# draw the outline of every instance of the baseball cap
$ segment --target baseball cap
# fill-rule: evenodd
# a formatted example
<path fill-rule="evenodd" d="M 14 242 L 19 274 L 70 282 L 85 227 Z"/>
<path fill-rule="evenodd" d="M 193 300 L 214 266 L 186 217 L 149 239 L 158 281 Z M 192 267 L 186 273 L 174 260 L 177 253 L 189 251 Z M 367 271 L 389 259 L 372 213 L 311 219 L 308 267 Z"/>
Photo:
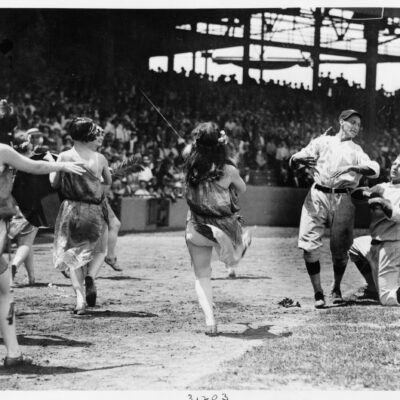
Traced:
<path fill-rule="evenodd" d="M 342 111 L 340 115 L 339 116 L 339 120 L 346 120 L 352 116 L 355 115 L 359 117 L 361 120 L 362 116 L 358 111 L 357 111 L 353 109 L 350 109 Z"/>

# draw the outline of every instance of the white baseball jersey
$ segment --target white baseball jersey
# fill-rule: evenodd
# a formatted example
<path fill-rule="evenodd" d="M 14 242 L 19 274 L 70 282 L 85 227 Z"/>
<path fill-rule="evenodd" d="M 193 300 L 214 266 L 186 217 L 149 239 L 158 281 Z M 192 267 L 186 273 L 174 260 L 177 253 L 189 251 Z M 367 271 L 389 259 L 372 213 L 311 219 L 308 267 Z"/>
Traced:
<path fill-rule="evenodd" d="M 371 218 L 370 230 L 372 239 L 380 241 L 400 241 L 400 184 L 384 183 L 377 185 L 383 190 L 382 197 L 390 201 L 393 209 L 392 217 L 390 218 L 372 213 Z"/>
<path fill-rule="evenodd" d="M 341 167 L 353 165 L 354 166 L 362 165 L 370 168 L 376 173 L 368 177 L 375 178 L 379 177 L 380 168 L 378 163 L 371 160 L 367 154 L 362 149 L 359 145 L 350 140 L 341 141 L 338 134 L 334 136 L 329 136 L 323 135 L 311 141 L 308 145 L 292 157 L 315 157 L 317 160 L 317 165 L 312 168 L 313 176 L 315 183 L 330 188 L 353 188 L 357 187 L 362 175 L 354 172 L 345 173 L 336 178 L 331 177 Z"/>
<path fill-rule="evenodd" d="M 390 201 L 393 209 L 391 219 L 380 213 L 372 213 L 370 228 L 371 236 L 363 236 L 356 239 L 350 249 L 350 256 L 354 262 L 359 261 L 367 261 L 371 267 L 374 280 L 378 291 L 381 304 L 386 305 L 399 305 L 397 298 L 397 291 L 399 287 L 400 269 L 400 184 L 385 183 L 377 185 L 382 189 L 381 196 Z M 374 240 L 373 244 L 370 242 Z"/>

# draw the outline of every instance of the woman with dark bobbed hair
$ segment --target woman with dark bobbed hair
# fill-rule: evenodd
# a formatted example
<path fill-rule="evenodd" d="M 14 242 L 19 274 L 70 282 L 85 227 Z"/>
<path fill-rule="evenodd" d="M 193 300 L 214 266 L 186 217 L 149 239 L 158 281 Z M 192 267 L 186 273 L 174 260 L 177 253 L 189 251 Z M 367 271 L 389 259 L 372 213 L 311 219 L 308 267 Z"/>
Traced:
<path fill-rule="evenodd" d="M 60 153 L 57 161 L 80 161 L 85 163 L 85 173 L 79 177 L 58 173 L 51 177 L 53 187 L 60 189 L 63 201 L 56 221 L 54 243 L 54 262 L 56 269 L 69 273 L 73 288 L 76 294 L 76 306 L 72 313 L 79 315 L 86 314 L 86 304 L 90 307 L 95 307 L 97 294 L 95 283 L 95 278 L 105 258 L 107 246 L 107 205 L 105 198 L 106 191 L 112 180 L 107 161 L 104 156 L 96 151 L 103 139 L 103 132 L 91 119 L 80 117 L 74 119 L 69 126 L 69 133 L 74 141 L 74 145 L 70 150 Z"/>
<path fill-rule="evenodd" d="M 7 350 L 7 355 L 4 360 L 4 367 L 10 369 L 24 366 L 32 363 L 32 359 L 22 355 L 18 344 L 16 335 L 14 310 L 12 296 L 10 289 L 10 271 L 7 263 L 2 255 L 6 245 L 8 225 L 11 217 L 16 214 L 15 204 L 11 196 L 11 192 L 13 183 L 14 169 L 37 175 L 45 175 L 55 171 L 67 174 L 79 174 L 83 173 L 82 163 L 70 162 L 62 162 L 58 163 L 43 161 L 34 161 L 19 154 L 8 145 L 1 143 L 0 146 L 0 332 Z"/>
<path fill-rule="evenodd" d="M 221 261 L 230 269 L 234 270 L 243 256 L 251 240 L 249 232 L 243 232 L 239 210 L 237 194 L 245 192 L 246 186 L 233 162 L 227 156 L 227 138 L 224 132 L 219 130 L 217 125 L 212 122 L 201 123 L 193 130 L 194 142 L 186 163 L 186 198 L 189 208 L 186 230 L 186 241 L 195 273 L 195 287 L 199 302 L 205 315 L 207 329 L 206 334 L 216 336 L 218 331 L 213 309 L 211 278 L 211 261 L 212 249 L 215 248 Z"/>

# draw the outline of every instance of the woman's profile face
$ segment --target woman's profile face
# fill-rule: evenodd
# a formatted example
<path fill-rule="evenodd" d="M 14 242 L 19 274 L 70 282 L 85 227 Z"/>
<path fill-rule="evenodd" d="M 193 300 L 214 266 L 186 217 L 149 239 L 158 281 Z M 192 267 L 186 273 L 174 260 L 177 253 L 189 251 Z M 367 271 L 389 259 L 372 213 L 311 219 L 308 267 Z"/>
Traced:
<path fill-rule="evenodd" d="M 104 138 L 104 131 L 100 130 L 102 131 L 100 131 L 96 134 L 96 138 L 95 141 L 98 147 L 102 146 Z"/>

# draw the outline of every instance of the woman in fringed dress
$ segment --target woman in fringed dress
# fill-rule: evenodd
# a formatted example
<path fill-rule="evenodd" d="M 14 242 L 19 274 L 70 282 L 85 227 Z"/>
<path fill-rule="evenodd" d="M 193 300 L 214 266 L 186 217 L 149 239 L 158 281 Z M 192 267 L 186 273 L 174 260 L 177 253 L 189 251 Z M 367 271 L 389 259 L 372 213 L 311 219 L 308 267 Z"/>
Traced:
<path fill-rule="evenodd" d="M 76 294 L 76 305 L 73 313 L 79 315 L 86 314 L 86 304 L 90 307 L 94 307 L 96 303 L 97 293 L 95 282 L 96 276 L 104 260 L 107 250 L 107 234 L 103 234 L 107 229 L 108 215 L 107 211 L 106 194 L 107 189 L 111 184 L 111 175 L 108 167 L 108 163 L 104 156 L 96 151 L 103 138 L 102 130 L 88 118 L 79 117 L 73 120 L 69 128 L 69 133 L 74 141 L 74 146 L 70 150 L 60 153 L 57 161 L 80 161 L 85 163 L 85 173 L 79 177 L 58 173 L 51 178 L 53 187 L 60 188 L 61 194 L 64 200 L 60 208 L 55 227 L 54 248 L 54 260 L 55 268 L 69 273 L 73 288 Z"/>
<path fill-rule="evenodd" d="M 237 194 L 245 192 L 246 186 L 233 162 L 227 157 L 227 138 L 224 132 L 219 130 L 216 124 L 212 122 L 206 122 L 198 125 L 193 131 L 194 141 L 191 151 L 186 161 L 186 198 L 189 208 L 186 230 L 186 241 L 195 273 L 195 287 L 200 305 L 205 315 L 205 320 L 207 328 L 206 333 L 211 336 L 216 336 L 218 331 L 213 309 L 211 278 L 211 259 L 213 247 L 217 252 L 220 260 L 232 271 L 239 263 L 251 241 L 250 232 L 243 232 L 239 210 Z"/>

